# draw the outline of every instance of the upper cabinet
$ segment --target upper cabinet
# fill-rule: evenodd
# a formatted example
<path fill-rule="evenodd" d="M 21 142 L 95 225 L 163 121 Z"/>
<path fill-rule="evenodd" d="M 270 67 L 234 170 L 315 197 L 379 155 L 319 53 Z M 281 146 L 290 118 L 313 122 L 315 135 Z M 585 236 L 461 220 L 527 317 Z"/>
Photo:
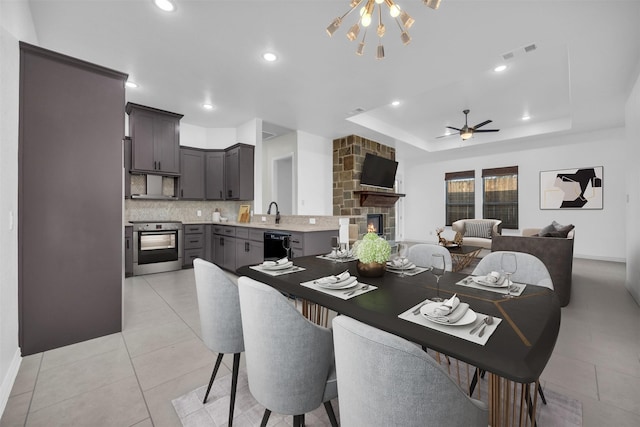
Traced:
<path fill-rule="evenodd" d="M 225 187 L 224 180 L 225 151 L 208 151 L 205 155 L 205 175 L 206 183 L 205 187 L 207 200 L 224 200 Z"/>
<path fill-rule="evenodd" d="M 152 173 L 170 176 L 180 175 L 179 123 L 183 115 L 169 112 L 133 103 L 127 103 L 126 111 L 129 116 L 129 134 L 132 140 L 132 171 L 143 173 Z"/>
<path fill-rule="evenodd" d="M 203 200 L 205 196 L 205 151 L 182 147 L 180 149 L 180 169 L 182 172 L 179 180 L 180 184 L 180 189 L 179 198 L 184 199 Z"/>
<path fill-rule="evenodd" d="M 246 144 L 237 144 L 225 150 L 225 161 L 224 165 L 225 175 L 225 200 L 252 200 L 254 197 L 254 147 Z"/>

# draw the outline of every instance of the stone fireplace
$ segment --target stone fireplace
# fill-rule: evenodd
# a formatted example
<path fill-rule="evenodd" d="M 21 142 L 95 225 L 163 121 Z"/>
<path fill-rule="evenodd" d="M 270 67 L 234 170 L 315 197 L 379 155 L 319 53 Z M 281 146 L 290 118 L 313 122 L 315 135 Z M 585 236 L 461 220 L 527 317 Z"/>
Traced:
<path fill-rule="evenodd" d="M 360 176 L 365 155 L 369 153 L 389 159 L 395 160 L 395 149 L 362 137 L 353 135 L 333 140 L 333 216 L 350 216 L 352 224 L 358 224 L 358 233 L 360 237 L 367 232 L 369 221 L 368 215 L 380 215 L 380 222 L 377 233 L 389 240 L 395 240 L 396 209 L 394 203 L 383 204 L 374 202 L 361 203 L 361 191 L 366 189 L 360 185 Z M 393 190 L 376 189 L 375 194 L 394 195 Z M 369 200 L 377 198 L 370 196 Z"/>

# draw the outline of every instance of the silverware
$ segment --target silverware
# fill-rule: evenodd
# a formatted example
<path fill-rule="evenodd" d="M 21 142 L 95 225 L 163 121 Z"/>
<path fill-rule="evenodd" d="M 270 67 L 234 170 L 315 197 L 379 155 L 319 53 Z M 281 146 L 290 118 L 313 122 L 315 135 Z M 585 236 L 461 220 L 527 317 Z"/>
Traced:
<path fill-rule="evenodd" d="M 350 291 L 344 293 L 348 296 L 350 296 L 356 293 L 357 291 L 364 290 L 368 289 L 369 285 L 367 284 L 361 287 L 357 287 L 357 288 Z"/>
<path fill-rule="evenodd" d="M 482 337 L 484 335 L 485 329 L 487 325 L 491 325 L 493 322 L 493 317 L 491 316 L 486 316 L 481 324 L 482 326 L 478 334 L 478 337 Z M 473 330 L 469 333 L 473 334 L 474 331 Z M 477 329 L 477 326 L 476 328 L 473 329 Z M 478 328 L 480 326 L 479 324 Z"/>
<path fill-rule="evenodd" d="M 420 309 L 424 306 L 431 302 L 432 301 L 426 301 L 421 304 L 415 309 L 411 312 L 415 315 L 419 314 L 420 313 Z"/>

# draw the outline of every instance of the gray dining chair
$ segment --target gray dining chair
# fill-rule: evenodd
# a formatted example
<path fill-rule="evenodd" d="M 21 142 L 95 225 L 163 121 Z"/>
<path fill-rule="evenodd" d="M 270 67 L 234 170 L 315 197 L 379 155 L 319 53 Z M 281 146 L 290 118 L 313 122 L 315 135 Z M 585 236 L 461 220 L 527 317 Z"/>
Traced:
<path fill-rule="evenodd" d="M 266 408 L 261 425 L 265 426 L 272 411 L 283 415 L 293 415 L 293 427 L 304 426 L 304 414 L 314 410 L 324 403 L 325 408 L 332 426 L 337 427 L 337 422 L 330 400 L 337 397 L 337 389 L 333 351 L 333 339 L 331 330 L 317 325 L 304 318 L 287 300 L 281 293 L 265 284 L 246 277 L 239 277 L 238 282 L 242 320 L 245 339 L 245 352 L 249 389 L 254 398 Z"/>
<path fill-rule="evenodd" d="M 334 342 L 340 404 L 341 426 L 488 426 L 488 406 L 483 402 L 470 398 L 434 359 L 414 344 L 400 337 L 375 328 L 343 315 L 333 319 Z"/>
<path fill-rule="evenodd" d="M 521 252 L 501 251 L 494 251 L 482 258 L 472 273 L 472 275 L 486 275 L 494 271 L 501 272 L 501 261 L 503 253 L 511 253 L 515 254 L 517 267 L 516 272 L 512 274 L 511 279 L 514 282 L 535 285 L 545 287 L 554 290 L 553 283 L 549 272 L 544 263 L 538 258 L 530 254 Z M 479 375 L 484 378 L 484 372 L 480 372 L 477 368 L 469 388 L 472 395 Z M 540 384 L 538 384 L 538 392 L 544 404 L 547 404 L 546 398 Z"/>
<path fill-rule="evenodd" d="M 410 246 L 408 252 L 408 260 L 419 267 L 431 267 L 432 254 L 440 254 L 444 256 L 445 264 L 445 271 L 452 271 L 452 259 L 449 250 L 442 246 L 434 244 L 415 244 L 417 245 Z"/>
<path fill-rule="evenodd" d="M 243 330 L 241 321 L 238 288 L 219 267 L 197 257 L 193 262 L 200 320 L 201 324 L 201 336 L 204 343 L 210 350 L 219 353 L 202 403 L 205 404 L 220 365 L 225 354 L 233 354 L 233 362 L 228 425 L 232 427 L 239 367 L 240 355 L 244 350 Z"/>
<path fill-rule="evenodd" d="M 514 282 L 534 285 L 546 287 L 552 290 L 554 289 L 550 275 L 546 267 L 542 261 L 529 253 L 502 251 L 496 251 L 489 254 L 482 258 L 472 273 L 472 275 L 485 275 L 495 271 L 501 272 L 501 264 L 502 254 L 507 253 L 512 253 L 516 255 L 517 271 L 510 277 Z"/>

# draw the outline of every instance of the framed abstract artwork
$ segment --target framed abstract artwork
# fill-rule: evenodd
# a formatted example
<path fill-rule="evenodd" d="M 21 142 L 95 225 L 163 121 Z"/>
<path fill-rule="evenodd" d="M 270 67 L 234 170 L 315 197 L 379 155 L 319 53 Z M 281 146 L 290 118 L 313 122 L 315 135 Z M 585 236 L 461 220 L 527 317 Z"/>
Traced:
<path fill-rule="evenodd" d="M 603 166 L 593 167 L 548 171 L 544 171 L 540 172 L 540 209 L 603 209 Z"/>

